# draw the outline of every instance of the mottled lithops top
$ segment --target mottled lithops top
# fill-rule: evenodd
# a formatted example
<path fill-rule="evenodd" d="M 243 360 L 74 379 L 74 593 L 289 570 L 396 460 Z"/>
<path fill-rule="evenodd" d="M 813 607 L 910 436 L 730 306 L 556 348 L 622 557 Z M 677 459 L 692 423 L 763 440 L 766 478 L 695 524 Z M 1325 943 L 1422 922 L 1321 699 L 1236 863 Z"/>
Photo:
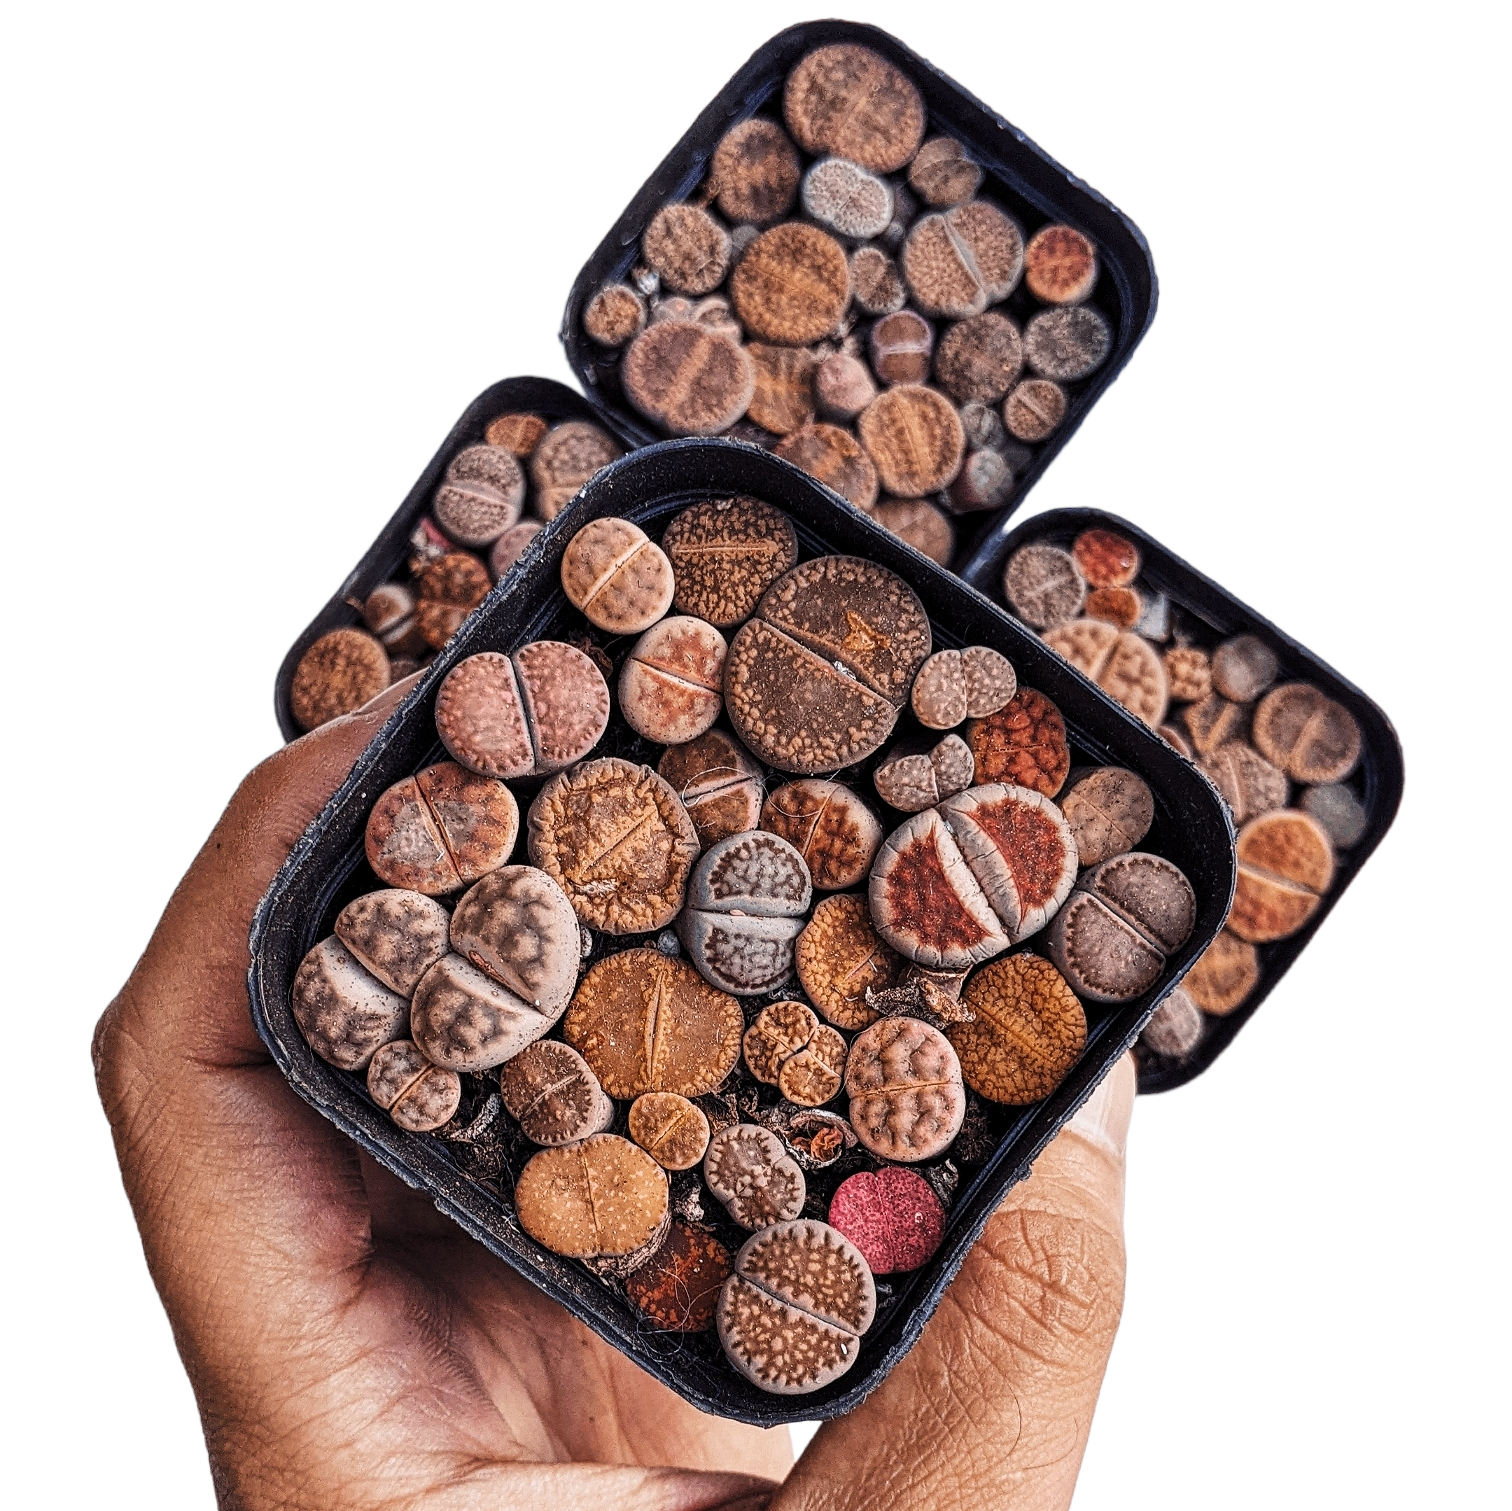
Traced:
<path fill-rule="evenodd" d="M 1035 689 L 1021 687 L 998 712 L 968 722 L 965 735 L 975 762 L 975 775 L 977 782 L 1008 782 L 1033 789 L 1052 799 L 1058 795 L 1070 771 L 1070 751 L 1064 718 L 1052 700 Z"/>
<path fill-rule="evenodd" d="M 803 1172 L 785 1150 L 780 1139 L 768 1129 L 752 1123 L 737 1123 L 719 1130 L 711 1139 L 703 1163 L 704 1178 L 711 1192 L 723 1203 L 733 1219 L 746 1228 L 758 1229 L 799 1216 L 807 1192 Z"/>
<path fill-rule="evenodd" d="M 1052 963 L 1036 955 L 1022 952 L 987 965 L 969 977 L 962 999 L 974 1014 L 973 1022 L 951 1025 L 947 1034 L 958 1055 L 966 1083 L 980 1095 L 997 1102 L 1019 1106 L 1038 1101 L 1056 1089 L 1074 1065 L 1086 1043 L 1087 1021 L 1080 1001 Z"/>
<path fill-rule="evenodd" d="M 376 875 L 392 886 L 431 895 L 448 893 L 506 863 L 519 833 L 517 801 L 501 780 L 475 774 L 450 761 L 426 768 L 413 777 L 401 779 L 382 794 L 369 815 L 365 832 L 365 854 Z"/>
<path fill-rule="evenodd" d="M 797 563 L 798 551 L 796 532 L 786 513 L 765 502 L 745 495 L 696 503 L 675 516 L 664 533 L 662 546 L 675 572 L 674 604 L 680 612 L 697 616 L 722 629 L 732 629 L 747 620 L 770 585 Z"/>
<path fill-rule="evenodd" d="M 348 1070 L 364 1068 L 381 1045 L 401 1037 L 409 1016 L 409 1002 L 368 972 L 340 940 L 334 937 L 321 941 L 306 955 L 296 974 L 292 989 L 292 1010 L 302 1034 L 314 1052 L 329 1063 Z"/>
<path fill-rule="evenodd" d="M 797 849 L 778 835 L 759 830 L 732 836 L 710 849 L 698 862 L 688 892 L 688 905 L 701 910 L 759 916 L 793 917 L 807 912 L 812 890 L 808 869 Z"/>
<path fill-rule="evenodd" d="M 835 781 L 822 779 L 801 779 L 778 788 L 767 797 L 761 809 L 760 827 L 784 838 L 805 858 L 815 889 L 835 892 L 858 885 L 867 874 L 883 835 L 881 824 L 869 807 L 853 790 Z"/>
<path fill-rule="evenodd" d="M 513 1191 L 517 1214 L 524 1231 L 554 1252 L 576 1258 L 629 1255 L 646 1246 L 667 1221 L 669 1196 L 666 1176 L 649 1155 L 625 1138 L 603 1133 L 563 1148 L 542 1150 L 526 1164 Z"/>
<path fill-rule="evenodd" d="M 879 747 L 891 732 L 918 670 L 932 648 L 928 618 L 912 589 L 894 573 L 858 558 L 833 556 L 802 563 L 772 585 L 757 607 L 756 616 L 736 634 L 726 664 L 725 702 L 738 734 L 757 755 L 782 770 L 810 774 L 833 770 L 861 759 Z"/>
<path fill-rule="evenodd" d="M 944 1152 L 959 1132 L 965 1114 L 966 1100 L 960 1065 L 951 1044 L 940 1031 L 918 1020 L 903 1016 L 882 1018 L 854 1039 L 846 1064 L 844 1083 L 849 1099 L 849 1120 L 861 1142 L 878 1157 L 906 1163 L 930 1159 Z"/>
<path fill-rule="evenodd" d="M 560 1147 L 609 1128 L 615 1109 L 585 1060 L 566 1043 L 542 1039 L 532 1044 L 499 1067 L 500 1092 L 506 1110 L 520 1122 L 523 1133 L 537 1144 Z"/>
<path fill-rule="evenodd" d="M 392 887 L 356 898 L 338 915 L 333 932 L 362 965 L 394 992 L 409 997 L 423 973 L 448 951 L 450 919 L 438 902 L 415 891 Z"/>
<path fill-rule="evenodd" d="M 582 763 L 547 782 L 532 804 L 527 818 L 531 859 L 561 885 L 580 921 L 613 934 L 645 932 L 669 924 L 681 908 L 689 872 L 700 851 L 696 829 L 669 782 L 650 769 L 613 757 Z"/>
<path fill-rule="evenodd" d="M 844 42 L 818 48 L 806 55 L 789 73 L 784 89 L 783 106 L 785 121 L 799 144 L 812 154 L 832 153 L 876 172 L 893 172 L 909 164 L 925 136 L 926 110 L 918 90 L 900 69 L 872 49 Z"/>
<path fill-rule="evenodd" d="M 869 1002 L 869 993 L 886 991 L 896 984 L 903 969 L 903 959 L 881 939 L 872 924 L 866 899 L 853 893 L 822 899 L 799 938 L 795 953 L 799 980 L 812 1003 L 828 1021 L 844 1029 L 861 1028 L 872 1022 L 878 1015 Z"/>
<path fill-rule="evenodd" d="M 544 1015 L 554 1019 L 565 1009 L 574 989 L 581 945 L 575 913 L 561 888 L 548 874 L 532 866 L 508 866 L 482 879 L 459 901 L 451 920 L 451 946 L 460 954 Z"/>
<path fill-rule="evenodd" d="M 614 634 L 640 633 L 663 616 L 672 602 L 674 573 L 664 553 L 638 526 L 627 520 L 605 517 L 591 521 L 575 534 L 564 552 L 561 564 L 561 578 L 565 595 L 595 626 Z"/>

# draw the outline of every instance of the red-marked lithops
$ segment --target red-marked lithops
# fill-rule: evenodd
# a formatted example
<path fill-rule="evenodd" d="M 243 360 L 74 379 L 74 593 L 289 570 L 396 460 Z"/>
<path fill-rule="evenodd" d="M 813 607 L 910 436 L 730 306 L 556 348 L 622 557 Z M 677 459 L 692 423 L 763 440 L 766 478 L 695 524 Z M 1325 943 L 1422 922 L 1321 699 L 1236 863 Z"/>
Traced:
<path fill-rule="evenodd" d="M 1197 1046 L 1203 1036 L 1204 1022 L 1201 1010 L 1182 987 L 1175 987 L 1152 1016 L 1141 1034 L 1140 1042 L 1143 1047 L 1165 1057 L 1178 1058 L 1186 1056 Z"/>
<path fill-rule="evenodd" d="M 721 1201 L 733 1220 L 745 1228 L 757 1230 L 798 1217 L 807 1192 L 803 1172 L 786 1152 L 779 1137 L 765 1128 L 751 1123 L 737 1123 L 714 1132 L 703 1160 L 703 1175 L 711 1192 Z"/>
<path fill-rule="evenodd" d="M 453 458 L 431 504 L 435 520 L 456 543 L 473 549 L 488 546 L 518 519 L 525 500 L 525 477 L 518 461 L 507 449 L 485 445 L 466 448 Z"/>
<path fill-rule="evenodd" d="M 885 943 L 872 923 L 866 899 L 856 894 L 844 894 L 821 899 L 798 940 L 795 956 L 800 983 L 815 1007 L 830 1023 L 847 1030 L 867 1026 L 879 1016 L 870 1004 L 871 995 L 896 986 L 905 962 Z"/>
<path fill-rule="evenodd" d="M 1137 544 L 1118 532 L 1099 527 L 1091 527 L 1079 533 L 1072 545 L 1072 553 L 1082 574 L 1091 586 L 1101 588 L 1128 586 L 1138 577 L 1143 562 Z"/>
<path fill-rule="evenodd" d="M 338 628 L 320 637 L 304 653 L 296 667 L 290 691 L 290 706 L 295 719 L 301 728 L 309 731 L 344 714 L 352 713 L 377 696 L 390 684 L 390 664 L 387 652 L 376 637 L 358 628 Z"/>
<path fill-rule="evenodd" d="M 883 178 L 841 157 L 820 158 L 809 168 L 802 183 L 801 202 L 809 217 L 832 232 L 850 241 L 868 241 L 882 234 L 893 220 L 893 193 Z"/>
<path fill-rule="evenodd" d="M 452 762 L 442 762 L 395 784 L 382 794 L 369 815 L 365 835 L 365 854 L 376 875 L 392 886 L 433 896 L 448 893 L 501 867 L 512 852 L 518 832 L 518 809 L 515 799 L 501 780 L 473 773 Z"/>
<path fill-rule="evenodd" d="M 506 866 L 483 878 L 462 897 L 451 917 L 450 935 L 453 949 L 552 1022 L 564 1011 L 575 985 L 581 945 L 575 914 L 562 889 L 549 875 L 532 866 Z"/>
<path fill-rule="evenodd" d="M 392 990 L 408 998 L 427 969 L 448 952 L 450 920 L 445 909 L 429 897 L 412 890 L 393 888 L 366 894 L 345 905 L 334 925 L 335 935 L 367 970 Z"/>
<path fill-rule="evenodd" d="M 903 249 L 902 270 L 915 303 L 927 314 L 960 320 L 982 313 L 988 306 L 1006 298 L 1017 284 L 1023 269 L 1023 237 L 1017 225 L 1002 211 L 985 201 L 973 200 L 948 210 L 920 218 L 911 229 Z"/>
<path fill-rule="evenodd" d="M 675 1219 L 665 1240 L 646 1263 L 636 1269 L 626 1282 L 626 1295 L 647 1323 L 660 1332 L 697 1333 L 712 1329 L 721 1288 L 732 1270 L 731 1256 L 723 1244 L 704 1229 Z"/>
<path fill-rule="evenodd" d="M 813 890 L 806 864 L 795 848 L 775 834 L 758 830 L 730 837 L 708 851 L 699 861 L 688 888 L 687 905 L 678 920 L 678 934 L 695 968 L 713 985 L 737 995 L 755 995 L 778 987 L 792 975 L 794 943 L 802 928 Z"/>
<path fill-rule="evenodd" d="M 762 1082 L 777 1086 L 786 1100 L 800 1107 L 818 1107 L 839 1093 L 846 1056 L 846 1042 L 834 1028 L 821 1023 L 813 1011 L 802 1002 L 789 1000 L 773 1003 L 764 1008 L 744 1034 L 743 1051 L 748 1069 Z"/>
<path fill-rule="evenodd" d="M 296 973 L 292 989 L 292 1011 L 302 1034 L 316 1054 L 338 1068 L 352 1070 L 364 1068 L 381 1045 L 402 1037 L 409 1022 L 409 1001 L 369 973 L 339 939 L 332 937 L 320 942 L 306 955 Z"/>
<path fill-rule="evenodd" d="M 469 656 L 450 670 L 437 693 L 435 718 L 438 734 L 454 758 L 469 769 L 488 776 L 507 779 L 551 773 L 584 758 L 603 735 L 610 713 L 609 693 L 601 671 L 584 652 L 564 642 L 538 640 L 510 655 L 488 651 Z"/>
<path fill-rule="evenodd" d="M 1054 965 L 1034 954 L 1020 953 L 988 965 L 968 979 L 962 1001 L 974 1014 L 971 1022 L 952 1025 L 947 1033 L 959 1056 L 965 1083 L 988 1100 L 1020 1106 L 1041 1100 L 1059 1087 L 1086 1045 L 1087 1021 L 1080 1001 Z"/>
<path fill-rule="evenodd" d="M 824 46 L 809 53 L 790 71 L 784 87 L 783 108 L 786 124 L 801 147 L 813 155 L 832 153 L 876 172 L 895 172 L 912 161 L 924 137 L 926 111 L 918 90 L 897 66 L 865 46 L 843 43 Z"/>
<path fill-rule="evenodd" d="M 553 1147 L 566 1145 L 607 1130 L 614 1119 L 614 1107 L 585 1060 L 572 1047 L 559 1041 L 543 1039 L 532 1043 L 500 1067 L 499 1080 L 502 1103 L 532 1143 Z"/>
<path fill-rule="evenodd" d="M 1072 619 L 1080 613 L 1086 597 L 1087 583 L 1072 554 L 1053 546 L 1034 543 L 1021 547 L 1010 559 L 1004 572 L 1004 592 L 1010 606 L 1020 619 L 1037 629 L 1045 629 Z"/>
<path fill-rule="evenodd" d="M 1087 616 L 1105 621 L 1125 630 L 1133 628 L 1144 616 L 1144 600 L 1136 589 L 1125 587 L 1095 588 L 1089 591 L 1084 611 Z"/>
<path fill-rule="evenodd" d="M 593 475 L 623 454 L 618 442 L 598 425 L 584 420 L 570 420 L 554 426 L 536 445 L 529 458 L 534 511 L 544 520 L 550 521 Z"/>
<path fill-rule="evenodd" d="M 530 1236 L 557 1254 L 583 1259 L 651 1254 L 651 1241 L 663 1233 L 669 1220 L 669 1195 L 666 1175 L 644 1150 L 616 1135 L 601 1133 L 567 1147 L 542 1149 L 524 1167 L 514 1189 L 514 1204 L 521 1225 Z"/>
<path fill-rule="evenodd" d="M 768 796 L 760 812 L 760 827 L 782 837 L 796 848 L 807 864 L 816 890 L 839 891 L 858 885 L 866 876 L 883 837 L 882 825 L 870 808 L 853 790 L 840 783 L 823 779 L 804 779 L 781 786 Z"/>
<path fill-rule="evenodd" d="M 1060 383 L 1073 382 L 1089 376 L 1104 362 L 1112 348 L 1113 334 L 1104 316 L 1092 306 L 1083 305 L 1044 310 L 1029 321 L 1024 333 L 1024 347 L 1027 364 L 1037 376 Z"/>
<path fill-rule="evenodd" d="M 1095 246 L 1085 235 L 1069 226 L 1052 224 L 1042 227 L 1031 239 L 1025 250 L 1024 282 L 1033 295 L 1046 303 L 1058 305 L 1077 305 L 1089 297 L 1097 281 L 1098 266 Z"/>
<path fill-rule="evenodd" d="M 943 1154 L 959 1133 L 966 1109 L 966 1095 L 957 1054 L 942 1032 L 914 1018 L 886 1017 L 873 1024 L 854 1039 L 846 1062 L 845 1089 L 849 1099 L 848 1118 L 863 1146 L 879 1157 L 908 1164 L 928 1160 Z"/>
<path fill-rule="evenodd" d="M 798 155 L 783 129 L 774 122 L 758 117 L 735 124 L 721 139 L 712 158 L 711 175 L 719 207 L 733 222 L 763 225 L 781 218 L 792 208 L 799 187 L 801 167 Z"/>
<path fill-rule="evenodd" d="M 724 661 L 727 647 L 723 635 L 706 621 L 690 616 L 672 616 L 658 622 L 635 642 L 622 667 L 618 689 L 621 712 L 633 730 L 661 744 L 684 744 L 710 729 L 721 711 Z"/>
<path fill-rule="evenodd" d="M 1149 786 L 1136 773 L 1121 767 L 1098 767 L 1072 774 L 1071 781 L 1060 800 L 1061 811 L 1071 831 L 1082 867 L 1091 866 L 1135 848 L 1148 832 L 1154 817 L 1154 801 Z"/>
<path fill-rule="evenodd" d="M 967 722 L 966 739 L 974 757 L 977 782 L 1008 782 L 1033 789 L 1052 799 L 1060 792 L 1070 769 L 1070 751 L 1064 720 L 1054 702 L 1033 688 L 1019 687 L 1010 701 L 994 714 Z"/>
<path fill-rule="evenodd" d="M 947 650 L 934 653 L 918 671 L 911 693 L 911 702 L 915 715 L 925 727 L 940 730 L 953 729 L 967 718 L 984 718 L 999 711 L 1011 701 L 1017 690 L 1016 674 L 1010 662 L 999 652 L 987 646 L 971 646 L 961 650 Z"/>
<path fill-rule="evenodd" d="M 917 813 L 970 786 L 973 779 L 974 763 L 969 747 L 958 735 L 950 734 L 926 750 L 897 749 L 885 756 L 875 769 L 873 779 L 878 795 L 890 806 L 902 812 Z"/>
<path fill-rule="evenodd" d="M 387 1112 L 398 1126 L 410 1132 L 429 1132 L 444 1125 L 456 1113 L 461 1097 L 461 1082 L 456 1072 L 433 1064 L 412 1041 L 398 1040 L 384 1045 L 374 1055 L 367 1070 L 367 1087 L 375 1102 Z"/>
<path fill-rule="evenodd" d="M 1053 923 L 1046 940 L 1049 954 L 1078 995 L 1097 1002 L 1122 1002 L 1134 998 L 1152 986 L 1164 968 L 1167 955 L 1180 948 L 1190 935 L 1196 919 L 1196 897 L 1184 874 L 1169 859 L 1143 852 L 1132 852 L 1106 861 L 1087 872 Z"/>
<path fill-rule="evenodd" d="M 428 647 L 439 650 L 461 625 L 471 611 L 486 597 L 491 585 L 487 569 L 477 557 L 467 552 L 452 551 L 423 565 L 417 577 L 416 625 Z"/>
<path fill-rule="evenodd" d="M 876 1172 L 860 1171 L 840 1183 L 830 1201 L 828 1223 L 855 1244 L 875 1276 L 917 1270 L 936 1253 L 944 1233 L 945 1211 L 933 1189 L 916 1171 L 889 1165 Z"/>
<path fill-rule="evenodd" d="M 598 628 L 613 634 L 637 634 L 647 629 L 665 614 L 673 601 L 674 569 L 662 550 L 632 521 L 603 516 L 581 527 L 568 543 L 561 562 L 561 579 L 566 598 Z"/>
<path fill-rule="evenodd" d="M 1344 706 L 1326 697 L 1310 683 L 1288 683 L 1269 691 L 1255 709 L 1252 736 L 1261 753 L 1296 781 L 1308 784 L 1339 783 L 1356 768 L 1362 748 L 1362 738 L 1358 723 Z M 1214 658 L 1214 681 L 1219 681 L 1218 648 Z"/>
<path fill-rule="evenodd" d="M 718 1334 L 727 1358 L 738 1371 L 764 1391 L 788 1395 L 812 1392 L 842 1376 L 856 1362 L 861 1339 L 875 1315 L 875 1283 L 864 1258 L 851 1242 L 829 1225 L 809 1219 L 777 1224 L 753 1235 L 736 1255 L 735 1272 L 724 1283 L 717 1311 Z"/>

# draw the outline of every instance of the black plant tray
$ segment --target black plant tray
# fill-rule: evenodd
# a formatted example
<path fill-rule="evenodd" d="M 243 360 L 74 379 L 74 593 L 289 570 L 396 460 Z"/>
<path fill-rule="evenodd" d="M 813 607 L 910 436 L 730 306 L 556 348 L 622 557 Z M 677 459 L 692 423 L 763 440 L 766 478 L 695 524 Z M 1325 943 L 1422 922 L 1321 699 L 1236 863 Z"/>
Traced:
<path fill-rule="evenodd" d="M 497 415 L 512 412 L 533 412 L 553 423 L 570 419 L 587 419 L 604 426 L 626 446 L 636 445 L 612 416 L 605 416 L 575 391 L 553 380 L 529 376 L 507 378 L 491 386 L 468 407 L 405 499 L 342 584 L 290 647 L 279 669 L 275 684 L 275 713 L 285 741 L 296 739 L 303 732 L 293 717 L 289 697 L 294 672 L 305 650 L 319 637 L 333 629 L 361 624 L 360 605 L 375 588 L 399 575 L 410 553 L 410 533 L 429 511 L 431 499 L 452 456 L 466 447 L 481 442 L 488 422 Z"/>
<path fill-rule="evenodd" d="M 1096 526 L 1114 530 L 1138 542 L 1144 558 L 1141 577 L 1182 611 L 1185 624 L 1207 648 L 1238 633 L 1253 633 L 1270 646 L 1281 661 L 1278 681 L 1305 680 L 1315 684 L 1354 714 L 1363 734 L 1362 760 L 1349 782 L 1364 805 L 1368 826 L 1357 844 L 1338 853 L 1334 884 L 1305 928 L 1289 938 L 1259 947 L 1261 976 L 1249 998 L 1229 1015 L 1208 1018 L 1204 1036 L 1186 1057 L 1159 1056 L 1139 1045 L 1140 1092 L 1164 1091 L 1180 1086 L 1202 1072 L 1222 1053 L 1303 951 L 1392 824 L 1402 796 L 1405 772 L 1400 744 L 1392 724 L 1380 706 L 1307 648 L 1137 527 L 1112 514 L 1092 509 L 1061 509 L 1035 516 L 1010 531 L 995 531 L 961 569 L 962 579 L 1001 601 L 1003 571 L 1009 557 L 1023 544 L 1041 541 L 1067 548 L 1081 530 Z"/>
<path fill-rule="evenodd" d="M 996 606 L 847 506 L 812 478 L 758 448 L 720 440 L 678 440 L 637 451 L 602 471 L 542 534 L 466 623 L 385 725 L 326 808 L 296 845 L 259 907 L 252 930 L 249 993 L 257 1029 L 296 1092 L 493 1252 L 657 1378 L 704 1410 L 764 1425 L 842 1414 L 873 1390 L 918 1336 L 981 1228 L 1008 1188 L 1025 1177 L 1035 1156 L 1131 1044 L 1160 999 L 1216 934 L 1230 904 L 1235 879 L 1231 825 L 1221 801 L 1202 775 Z M 1118 1008 L 1088 1004 L 1089 1040 L 1084 1055 L 1055 1095 L 1029 1108 L 992 1108 L 996 1147 L 985 1163 L 963 1173 L 941 1248 L 929 1265 L 912 1275 L 894 1278 L 853 1370 L 825 1390 L 798 1397 L 771 1396 L 743 1380 L 725 1363 L 712 1333 L 689 1338 L 649 1331 L 628 1303 L 574 1262 L 556 1257 L 523 1234 L 507 1194 L 464 1176 L 445 1141 L 401 1131 L 368 1097 L 362 1076 L 338 1071 L 313 1056 L 297 1030 L 290 1008 L 291 980 L 305 952 L 331 931 L 335 915 L 350 898 L 381 885 L 364 862 L 363 829 L 374 800 L 393 782 L 445 756 L 432 723 L 436 689 L 450 667 L 478 650 L 509 650 L 534 639 L 579 634 L 587 627 L 559 590 L 559 561 L 570 536 L 592 518 L 613 514 L 637 520 L 656 538 L 674 513 L 697 499 L 737 492 L 760 496 L 785 509 L 796 523 L 804 557 L 835 552 L 868 556 L 912 583 L 930 616 L 937 648 L 984 642 L 1009 655 L 1023 683 L 1043 690 L 1063 710 L 1077 762 L 1118 763 L 1140 772 L 1155 793 L 1156 819 L 1146 844 L 1181 865 L 1196 890 L 1199 918 L 1192 937 L 1145 996 Z M 640 740 L 615 717 L 600 751 L 651 761 L 660 748 Z M 610 941 L 600 936 L 596 953 L 650 941 L 642 935 Z M 622 654 L 628 643 L 609 641 L 604 650 Z"/>
<path fill-rule="evenodd" d="M 1087 380 L 1066 386 L 1070 402 L 1066 418 L 1018 476 L 1010 499 L 996 510 L 955 516 L 959 560 L 1013 512 L 1125 365 L 1155 316 L 1158 288 L 1150 249 L 1138 227 L 1109 201 L 1054 160 L 1031 139 L 926 60 L 881 29 L 836 19 L 794 25 L 766 42 L 715 96 L 625 209 L 577 277 L 568 298 L 560 335 L 570 364 L 598 408 L 617 419 L 619 429 L 647 443 L 660 437 L 624 398 L 619 381 L 619 353 L 596 346 L 582 330 L 582 310 L 602 284 L 624 280 L 637 261 L 643 231 L 663 203 L 688 197 L 707 175 L 717 142 L 732 125 L 760 113 L 781 120 L 781 93 L 787 73 L 810 49 L 836 42 L 862 43 L 892 60 L 920 90 L 928 111 L 927 135 L 946 133 L 964 142 L 987 173 L 980 194 L 1013 213 L 1029 236 L 1047 222 L 1069 223 L 1086 233 L 1097 244 L 1102 272 L 1091 301 L 1109 320 L 1115 336 L 1107 361 Z M 1041 307 L 1021 285 L 999 308 L 1021 322 Z"/>

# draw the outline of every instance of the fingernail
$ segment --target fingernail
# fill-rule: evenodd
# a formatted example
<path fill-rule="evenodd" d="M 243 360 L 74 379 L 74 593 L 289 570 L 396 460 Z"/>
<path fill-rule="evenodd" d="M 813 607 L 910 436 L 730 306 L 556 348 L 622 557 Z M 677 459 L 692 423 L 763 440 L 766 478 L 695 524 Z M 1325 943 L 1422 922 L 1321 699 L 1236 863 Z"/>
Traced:
<path fill-rule="evenodd" d="M 357 710 L 358 715 L 364 715 L 387 712 L 397 705 L 424 674 L 423 670 L 412 674 L 391 685 Z"/>
<path fill-rule="evenodd" d="M 1109 1073 L 1066 1125 L 1069 1130 L 1107 1150 L 1120 1160 L 1124 1158 L 1137 1081 L 1132 1055 L 1126 1055 Z"/>

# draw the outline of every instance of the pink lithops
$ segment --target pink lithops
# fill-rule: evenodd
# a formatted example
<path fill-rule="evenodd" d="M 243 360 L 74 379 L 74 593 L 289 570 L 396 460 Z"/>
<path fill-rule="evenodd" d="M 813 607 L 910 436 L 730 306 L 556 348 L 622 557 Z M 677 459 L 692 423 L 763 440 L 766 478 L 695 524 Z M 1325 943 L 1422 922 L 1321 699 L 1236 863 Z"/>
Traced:
<path fill-rule="evenodd" d="M 622 669 L 618 687 L 621 712 L 635 731 L 659 743 L 677 746 L 691 741 L 711 727 L 721 712 L 726 641 L 716 628 L 700 619 L 680 614 L 663 619 L 646 631 L 633 646 Z"/>
<path fill-rule="evenodd" d="M 875 1276 L 916 1270 L 933 1257 L 942 1240 L 946 1212 L 929 1183 L 914 1171 L 888 1165 L 878 1172 L 861 1171 L 843 1181 L 832 1196 L 828 1213 L 830 1225 L 855 1244 Z"/>
<path fill-rule="evenodd" d="M 718 1335 L 730 1364 L 759 1388 L 777 1394 L 802 1394 L 820 1389 L 849 1370 L 858 1356 L 861 1338 L 875 1317 L 875 1280 L 858 1248 L 830 1225 L 812 1220 L 780 1222 L 753 1235 L 736 1255 L 734 1272 L 724 1283 L 716 1315 Z"/>
<path fill-rule="evenodd" d="M 424 972 L 449 950 L 450 917 L 440 904 L 418 892 L 390 887 L 355 899 L 340 912 L 333 928 L 336 936 L 363 966 L 391 990 L 407 998 Z"/>
<path fill-rule="evenodd" d="M 850 1099 L 848 1119 L 862 1144 L 880 1158 L 909 1164 L 942 1155 L 959 1133 L 966 1111 L 966 1093 L 956 1052 L 942 1032 L 917 1019 L 901 1016 L 881 1018 L 853 1041 L 846 1064 L 845 1089 Z"/>

